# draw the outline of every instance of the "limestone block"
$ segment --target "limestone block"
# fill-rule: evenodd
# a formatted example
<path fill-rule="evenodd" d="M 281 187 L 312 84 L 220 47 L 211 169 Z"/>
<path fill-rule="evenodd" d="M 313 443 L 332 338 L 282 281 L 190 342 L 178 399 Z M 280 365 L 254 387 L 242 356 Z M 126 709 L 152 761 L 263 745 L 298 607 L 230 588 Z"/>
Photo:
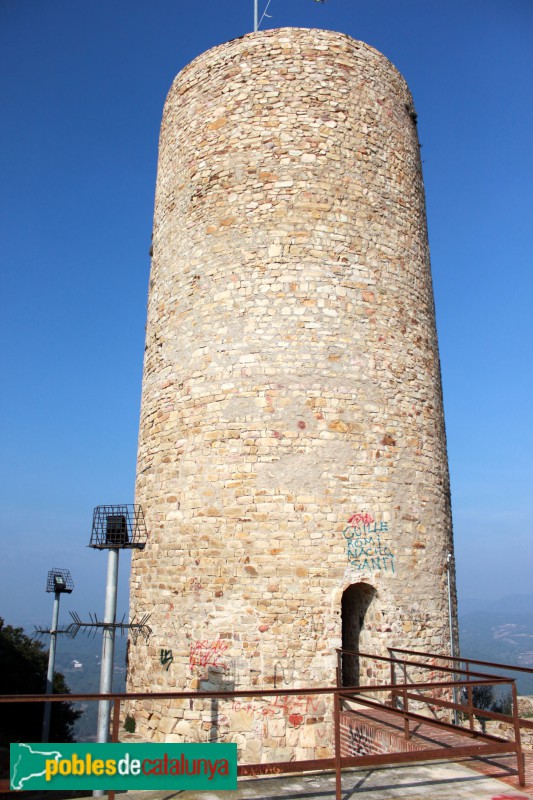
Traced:
<path fill-rule="evenodd" d="M 229 719 L 230 731 L 242 732 L 251 731 L 254 725 L 254 716 L 244 711 L 231 712 Z"/>

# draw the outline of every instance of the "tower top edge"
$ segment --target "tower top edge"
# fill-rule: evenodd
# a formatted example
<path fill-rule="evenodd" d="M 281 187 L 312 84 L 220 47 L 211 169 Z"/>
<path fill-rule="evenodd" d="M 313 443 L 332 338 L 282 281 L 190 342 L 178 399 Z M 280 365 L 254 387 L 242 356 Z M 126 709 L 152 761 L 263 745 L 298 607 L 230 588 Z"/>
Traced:
<path fill-rule="evenodd" d="M 397 73 L 400 78 L 405 81 L 399 69 L 379 50 L 365 42 L 354 38 L 348 34 L 330 29 L 298 27 L 271 28 L 247 33 L 201 52 L 177 73 L 175 80 L 197 67 L 216 60 L 221 57 L 227 58 L 237 54 L 244 49 L 251 47 L 261 47 L 268 41 L 275 42 L 281 46 L 286 45 L 288 50 L 293 45 L 315 46 L 318 50 L 326 48 L 331 49 L 336 48 L 340 51 L 362 51 L 375 58 L 387 63 L 390 69 Z"/>

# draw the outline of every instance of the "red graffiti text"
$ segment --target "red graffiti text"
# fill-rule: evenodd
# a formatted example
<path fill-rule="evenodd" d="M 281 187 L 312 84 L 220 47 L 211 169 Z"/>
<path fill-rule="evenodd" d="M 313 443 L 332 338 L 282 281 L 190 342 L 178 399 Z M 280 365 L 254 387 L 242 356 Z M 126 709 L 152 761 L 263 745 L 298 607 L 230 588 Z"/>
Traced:
<path fill-rule="evenodd" d="M 205 666 L 221 667 L 225 666 L 221 658 L 224 652 L 228 649 L 228 645 L 224 642 L 220 640 L 213 641 L 203 640 L 191 644 L 190 648 L 189 663 L 191 668 L 196 667 L 207 667 Z"/>

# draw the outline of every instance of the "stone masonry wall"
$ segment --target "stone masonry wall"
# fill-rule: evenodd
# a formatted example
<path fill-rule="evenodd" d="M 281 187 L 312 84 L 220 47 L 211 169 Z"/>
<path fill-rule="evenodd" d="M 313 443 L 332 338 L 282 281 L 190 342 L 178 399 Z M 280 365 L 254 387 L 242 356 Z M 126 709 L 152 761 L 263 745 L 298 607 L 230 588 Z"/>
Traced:
<path fill-rule="evenodd" d="M 333 684 L 336 661 L 334 649 L 342 644 L 341 598 L 348 586 L 362 582 L 375 591 L 360 633 L 360 647 L 384 655 L 389 644 L 448 653 L 446 558 L 452 547 L 447 459 L 421 169 L 413 101 L 402 77 L 384 56 L 365 44 L 329 30 L 280 29 L 250 34 L 202 54 L 177 75 L 166 102 L 160 140 L 135 502 L 143 506 L 150 536 L 145 551 L 132 554 L 131 614 L 152 613 L 150 642 L 130 643 L 128 691 L 301 686 Z M 179 708 L 152 702 L 134 706 L 138 732 L 150 739 L 176 741 L 220 735 L 239 742 L 241 758 L 250 760 L 313 756 L 330 751 L 328 707 L 295 709 L 248 703 L 217 710 L 215 726 L 212 707 L 198 700 Z M 388 668 L 365 665 L 364 680 L 387 679 Z"/>

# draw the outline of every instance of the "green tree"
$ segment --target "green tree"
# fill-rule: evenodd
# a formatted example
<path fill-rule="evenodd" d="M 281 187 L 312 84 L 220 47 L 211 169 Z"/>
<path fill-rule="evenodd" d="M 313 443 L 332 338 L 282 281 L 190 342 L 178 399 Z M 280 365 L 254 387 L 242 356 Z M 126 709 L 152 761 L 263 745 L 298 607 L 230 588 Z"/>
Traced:
<path fill-rule="evenodd" d="M 48 657 L 42 645 L 24 634 L 23 628 L 15 628 L 6 624 L 0 617 L 0 694 L 43 694 L 45 691 Z M 10 703 L 0 705 L 0 745 L 6 745 L 15 741 L 39 742 L 41 737 L 44 703 Z M 70 702 L 52 703 L 50 742 L 72 742 L 72 729 L 81 712 L 75 710 Z M 60 695 L 70 692 L 61 673 L 54 673 L 53 692 Z"/>
<path fill-rule="evenodd" d="M 481 685 L 473 688 L 472 695 L 473 705 L 480 710 L 485 710 L 506 715 L 511 715 L 513 706 L 512 697 L 510 690 L 501 694 L 499 697 L 496 697 L 494 687 L 489 685 Z M 475 715 L 481 725 L 483 733 L 486 729 L 486 724 L 489 718 L 477 714 Z"/>
<path fill-rule="evenodd" d="M 472 689 L 472 701 L 474 707 L 480 710 L 491 710 L 494 702 L 494 696 L 493 687 L 488 685 L 480 685 L 482 686 L 477 686 Z M 482 732 L 485 733 L 486 729 L 486 725 L 488 718 L 478 714 L 475 715 L 481 726 Z"/>

